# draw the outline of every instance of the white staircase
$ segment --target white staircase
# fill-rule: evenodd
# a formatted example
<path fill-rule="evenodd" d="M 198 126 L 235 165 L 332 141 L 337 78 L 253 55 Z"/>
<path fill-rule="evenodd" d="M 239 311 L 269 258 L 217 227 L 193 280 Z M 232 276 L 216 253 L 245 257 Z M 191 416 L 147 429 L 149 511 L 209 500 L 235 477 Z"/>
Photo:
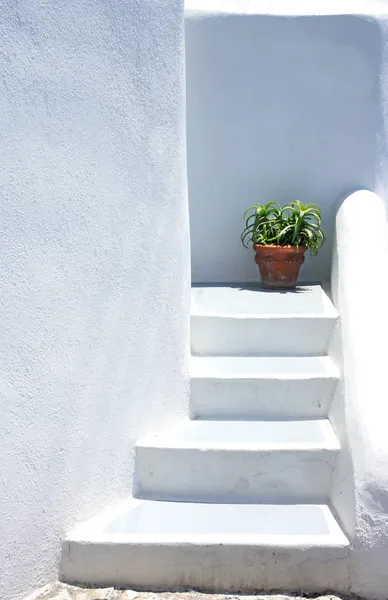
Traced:
<path fill-rule="evenodd" d="M 337 316 L 332 303 L 319 285 L 302 287 L 293 292 L 270 292 L 252 288 L 212 286 L 192 288 L 192 369 L 190 418 L 165 431 L 147 435 L 137 444 L 135 498 L 105 515 L 76 527 L 64 541 L 61 568 L 63 578 L 71 582 L 153 589 L 196 588 L 217 591 L 297 590 L 312 592 L 347 589 L 349 544 L 329 507 L 332 472 L 339 445 L 327 415 L 339 372 L 325 353 Z"/>

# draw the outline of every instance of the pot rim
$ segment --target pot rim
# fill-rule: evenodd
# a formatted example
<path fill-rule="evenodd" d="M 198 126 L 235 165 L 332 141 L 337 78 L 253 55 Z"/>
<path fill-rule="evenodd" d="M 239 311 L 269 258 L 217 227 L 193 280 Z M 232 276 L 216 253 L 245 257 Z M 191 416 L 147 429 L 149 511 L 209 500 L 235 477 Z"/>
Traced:
<path fill-rule="evenodd" d="M 263 244 L 253 244 L 253 247 L 264 248 L 269 249 L 267 248 L 282 249 L 287 249 L 294 248 L 299 251 L 300 250 L 307 250 L 307 247 L 304 245 L 283 245 L 267 244 L 269 245 Z"/>

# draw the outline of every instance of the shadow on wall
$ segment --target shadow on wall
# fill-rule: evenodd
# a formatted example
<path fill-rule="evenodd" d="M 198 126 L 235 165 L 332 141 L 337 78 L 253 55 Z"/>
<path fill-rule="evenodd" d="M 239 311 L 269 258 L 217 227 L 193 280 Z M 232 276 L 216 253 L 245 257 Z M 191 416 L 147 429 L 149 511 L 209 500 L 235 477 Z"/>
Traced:
<path fill-rule="evenodd" d="M 305 202 L 316 202 L 322 206 L 328 240 L 318 256 L 311 260 L 307 258 L 302 273 L 304 280 L 325 280 L 329 278 L 332 241 L 332 224 L 336 202 L 345 190 L 363 187 L 374 190 L 378 155 L 378 134 L 382 121 L 379 98 L 380 32 L 377 24 L 355 16 L 304 17 L 236 16 L 211 15 L 206 18 L 186 18 L 186 35 L 188 164 L 193 282 L 247 281 L 258 280 L 257 268 L 250 253 L 240 245 L 244 209 L 255 203 L 277 200 L 282 203 L 298 198 Z"/>

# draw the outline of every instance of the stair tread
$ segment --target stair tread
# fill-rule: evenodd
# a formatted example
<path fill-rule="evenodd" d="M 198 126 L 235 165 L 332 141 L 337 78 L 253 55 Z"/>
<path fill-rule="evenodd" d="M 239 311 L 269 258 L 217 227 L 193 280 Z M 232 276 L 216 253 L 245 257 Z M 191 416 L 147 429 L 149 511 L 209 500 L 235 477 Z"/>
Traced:
<path fill-rule="evenodd" d="M 193 421 L 185 420 L 162 432 L 148 434 L 137 443 L 138 447 L 197 449 L 202 450 L 210 449 L 227 450 L 284 450 L 291 449 L 295 450 L 316 449 L 339 450 L 339 442 L 328 419 L 318 419 L 296 421 L 292 420 L 272 421 Z"/>
<path fill-rule="evenodd" d="M 200 543 L 247 543 L 255 545 L 266 544 L 282 545 L 305 544 L 347 546 L 349 543 L 328 506 L 324 504 L 238 504 L 173 502 L 131 499 L 117 507 L 113 507 L 105 514 L 75 528 L 68 536 L 72 539 L 87 539 L 88 528 L 101 538 L 118 535 L 136 537 L 138 542 L 144 541 L 156 543 L 174 541 L 192 543 L 200 539 Z"/>
<path fill-rule="evenodd" d="M 332 378 L 338 378 L 339 374 L 337 368 L 330 357 L 326 356 L 318 357 L 313 356 L 303 357 L 265 357 L 243 356 L 221 356 L 203 357 L 191 356 L 191 378 L 219 378 L 232 379 L 237 378 L 270 379 L 274 378 L 283 379 Z"/>
<path fill-rule="evenodd" d="M 255 317 L 269 318 L 274 317 L 316 317 L 337 318 L 338 314 L 327 294 L 320 285 L 314 285 L 300 286 L 295 290 L 286 291 L 264 290 L 259 285 L 221 285 L 193 286 L 191 293 L 191 311 L 192 315 L 212 316 Z"/>

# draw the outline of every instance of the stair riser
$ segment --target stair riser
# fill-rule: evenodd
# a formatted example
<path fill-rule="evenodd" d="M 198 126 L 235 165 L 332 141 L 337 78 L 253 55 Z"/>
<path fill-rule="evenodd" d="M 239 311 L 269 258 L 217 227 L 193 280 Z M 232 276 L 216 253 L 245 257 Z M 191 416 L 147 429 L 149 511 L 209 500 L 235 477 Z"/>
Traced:
<path fill-rule="evenodd" d="M 156 498 L 160 499 L 213 502 L 250 502 L 282 500 L 325 502 L 329 498 L 333 464 L 335 459 L 336 450 L 279 450 L 269 451 L 211 450 L 172 448 L 137 447 L 135 496 L 141 498 Z"/>
<path fill-rule="evenodd" d="M 61 580 L 71 583 L 87 584 L 102 587 L 111 586 L 136 589 L 159 590 L 197 589 L 206 591 L 231 593 L 282 590 L 310 593 L 334 590 L 338 593 L 348 591 L 348 548 L 335 546 L 304 546 L 284 547 L 281 535 L 278 545 L 261 546 L 242 544 L 235 545 L 211 544 L 186 545 L 181 543 L 153 545 L 121 543 L 83 543 L 69 540 L 63 543 L 61 567 Z"/>
<path fill-rule="evenodd" d="M 191 378 L 190 416 L 194 419 L 233 419 L 238 420 L 249 419 L 281 419 L 285 418 L 300 419 L 321 418 L 327 416 L 335 387 L 337 382 L 336 378 L 292 379 L 233 379 L 201 378 Z"/>
<path fill-rule="evenodd" d="M 191 350 L 193 355 L 202 356 L 240 356 L 244 355 L 259 356 L 318 356 L 326 354 L 329 341 L 336 319 L 324 317 L 256 318 L 236 318 L 196 315 L 191 315 Z"/>

